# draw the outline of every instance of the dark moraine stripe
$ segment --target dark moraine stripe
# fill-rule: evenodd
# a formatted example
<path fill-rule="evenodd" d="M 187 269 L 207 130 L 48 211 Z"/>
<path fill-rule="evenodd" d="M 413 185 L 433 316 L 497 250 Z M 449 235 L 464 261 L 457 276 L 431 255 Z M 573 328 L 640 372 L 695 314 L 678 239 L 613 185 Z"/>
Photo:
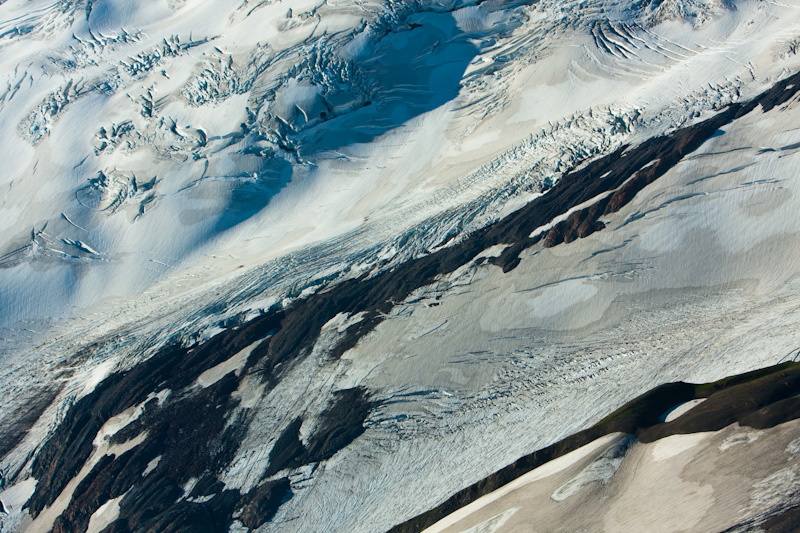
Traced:
<path fill-rule="evenodd" d="M 711 137 L 719 128 L 761 106 L 765 111 L 788 101 L 800 88 L 800 73 L 778 83 L 755 99 L 732 105 L 708 120 L 632 147 L 626 146 L 563 177 L 550 191 L 509 216 L 466 237 L 461 243 L 407 262 L 377 276 L 344 281 L 287 307 L 226 329 L 208 341 L 190 348 L 171 344 L 132 369 L 108 376 L 95 390 L 72 405 L 61 423 L 40 449 L 31 468 L 38 485 L 27 506 L 34 517 L 53 502 L 89 459 L 97 431 L 112 417 L 145 401 L 149 395 L 168 389 L 172 392 L 162 403 L 150 399 L 141 418 L 113 437 L 116 443 L 147 432 L 145 442 L 118 457 L 103 457 L 80 484 L 67 508 L 55 523 L 58 531 L 84 530 L 92 513 L 109 499 L 122 496 L 119 519 L 111 526 L 113 531 L 221 531 L 235 514 L 252 525 L 268 520 L 292 494 L 287 478 L 263 479 L 258 487 L 245 494 L 223 489 L 217 480 L 232 458 L 253 417 L 251 411 L 241 408 L 233 393 L 245 375 L 259 376 L 269 391 L 314 345 L 324 324 L 340 313 L 364 313 L 362 320 L 348 328 L 326 356 L 335 360 L 379 324 L 397 301 L 404 301 L 410 293 L 474 259 L 482 251 L 496 244 L 509 245 L 494 262 L 508 272 L 519 263 L 519 253 L 543 239 L 546 247 L 566 243 L 601 229 L 600 216 L 620 209 L 642 189 Z M 354 389 L 333 395 L 315 432 L 304 445 L 297 437 L 303 414 L 279 435 L 264 435 L 264 441 L 279 440 L 270 458 L 269 474 L 330 458 L 364 432 L 364 422 L 374 405 L 366 390 Z M 231 373 L 205 390 L 191 387 L 199 375 L 261 339 L 239 376 Z M 575 213 L 543 235 L 530 239 L 531 231 L 606 191 L 616 191 L 605 199 Z M 182 500 L 184 486 L 192 478 L 199 480 L 192 491 Z M 142 478 L 143 471 L 156 457 L 162 457 L 155 469 Z M 561 449 L 557 447 L 541 456 L 553 457 Z"/>

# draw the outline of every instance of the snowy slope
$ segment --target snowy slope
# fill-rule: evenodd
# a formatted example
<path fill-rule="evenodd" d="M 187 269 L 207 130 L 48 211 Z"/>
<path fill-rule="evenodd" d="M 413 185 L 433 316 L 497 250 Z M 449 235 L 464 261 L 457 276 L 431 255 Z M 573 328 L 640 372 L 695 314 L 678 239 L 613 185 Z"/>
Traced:
<path fill-rule="evenodd" d="M 6 2 L 2 69 L 8 88 L 3 99 L 3 270 L 3 325 L 28 345 L 26 319 L 36 332 L 67 317 L 80 317 L 100 301 L 115 297 L 127 301 L 161 279 L 174 279 L 191 267 L 204 278 L 220 279 L 239 267 L 250 268 L 295 250 L 357 232 L 358 252 L 411 230 L 415 226 L 458 207 L 421 246 L 424 250 L 464 229 L 475 216 L 493 216 L 511 196 L 534 191 L 584 157 L 615 147 L 636 128 L 663 130 L 752 92 L 793 66 L 794 8 L 757 3 L 732 10 L 717 5 L 599 6 L 566 3 L 453 5 L 421 4 L 292 6 L 291 14 L 279 4 L 159 3 L 136 10 L 107 2 L 44 4 L 37 11 L 27 3 Z"/>
<path fill-rule="evenodd" d="M 390 294 L 401 298 L 358 307 L 380 292 L 383 280 L 436 250 L 460 250 L 476 231 L 551 193 L 555 182 L 576 165 L 716 116 L 730 103 L 748 101 L 799 70 L 800 4 L 747 1 L 581 2 L 307 2 L 119 1 L 27 2 L 8 0 L 0 5 L 0 158 L 0 230 L 1 424 L 8 427 L 0 470 L 17 506 L 2 522 L 3 532 L 32 519 L 20 512 L 32 493 L 38 515 L 30 530 L 48 529 L 65 509 L 77 525 L 108 500 L 128 513 L 123 493 L 72 510 L 72 491 L 106 453 L 116 457 L 148 447 L 145 399 L 157 398 L 158 413 L 180 413 L 204 393 L 226 387 L 226 420 L 208 431 L 241 426 L 213 471 L 225 490 L 242 496 L 229 512 L 250 512 L 259 487 L 288 480 L 291 489 L 265 530 L 387 530 L 514 459 L 591 423 L 600 415 L 659 383 L 683 379 L 707 380 L 773 363 L 795 350 L 798 215 L 796 101 L 737 117 L 619 209 L 601 218 L 604 229 L 572 243 L 529 246 L 509 273 L 485 262 L 513 242 L 501 239 L 429 279 L 421 274 Z M 42 480 L 46 459 L 35 459 L 49 435 L 87 405 L 102 400 L 119 427 L 101 419 L 69 479 Z M 341 402 L 345 397 L 365 409 L 343 446 L 313 449 Z M 181 505 L 212 503 L 217 492 L 200 493 L 197 476 L 185 480 Z M 141 397 L 121 399 L 110 392 L 141 371 Z M 529 231 L 541 237 L 571 214 L 565 210 Z M 266 323 L 242 345 L 225 337 L 258 322 Z M 180 462 L 148 462 L 152 480 Z M 184 369 L 181 377 L 153 365 L 161 356 Z M 126 442 L 112 442 L 117 429 L 146 428 Z M 52 447 L 40 456 L 64 465 L 63 452 Z M 297 316 L 326 320 L 308 333 Z M 295 438 L 306 452 L 279 454 Z"/>

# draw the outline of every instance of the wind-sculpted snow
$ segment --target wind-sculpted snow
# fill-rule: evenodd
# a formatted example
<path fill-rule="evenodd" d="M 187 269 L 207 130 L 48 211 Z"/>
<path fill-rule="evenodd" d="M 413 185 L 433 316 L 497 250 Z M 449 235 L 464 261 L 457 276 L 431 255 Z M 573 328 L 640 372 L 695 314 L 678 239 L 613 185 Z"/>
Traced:
<path fill-rule="evenodd" d="M 715 378 L 770 364 L 796 349 L 796 236 L 798 228 L 794 167 L 800 9 L 792 4 L 702 1 L 624 2 L 261 2 L 84 1 L 47 3 L 8 0 L 0 5 L 0 190 L 0 334 L 4 356 L 0 368 L 0 500 L 13 507 L 0 518 L 0 529 L 126 530 L 208 526 L 214 530 L 381 530 L 409 519 L 510 462 L 582 428 L 639 393 L 670 380 Z"/>

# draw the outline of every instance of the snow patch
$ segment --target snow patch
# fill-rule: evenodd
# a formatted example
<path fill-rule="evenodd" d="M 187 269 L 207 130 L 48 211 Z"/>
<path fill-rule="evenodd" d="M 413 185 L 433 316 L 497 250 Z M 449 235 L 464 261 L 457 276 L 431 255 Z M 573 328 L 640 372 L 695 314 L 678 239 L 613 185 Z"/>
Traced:
<path fill-rule="evenodd" d="M 90 370 L 85 382 L 83 389 L 79 395 L 80 396 L 84 396 L 92 392 L 100 382 L 110 375 L 115 366 L 115 362 L 111 360 L 107 360 L 97 365 Z"/>
<path fill-rule="evenodd" d="M 688 401 L 673 407 L 662 415 L 659 419 L 660 421 L 665 423 L 672 422 L 698 405 L 705 401 L 705 398 L 701 398 Z"/>
<path fill-rule="evenodd" d="M 227 375 L 232 372 L 238 377 L 245 365 L 250 354 L 263 340 L 259 340 L 239 352 L 230 358 L 203 372 L 196 380 L 194 385 L 202 388 L 206 388 L 214 384 Z"/>
<path fill-rule="evenodd" d="M 497 533 L 502 527 L 519 509 L 514 506 L 506 511 L 464 531 L 461 533 Z"/>
<path fill-rule="evenodd" d="M 798 437 L 787 445 L 786 452 L 787 453 L 791 455 L 795 455 L 799 453 L 800 453 L 800 437 Z"/>
<path fill-rule="evenodd" d="M 764 435 L 764 431 L 760 430 L 747 430 L 741 427 L 737 432 L 725 439 L 726 440 L 719 445 L 719 450 L 723 452 L 739 445 L 748 445 L 753 443 L 760 439 Z"/>
<path fill-rule="evenodd" d="M 584 469 L 577 475 L 551 494 L 551 500 L 558 502 L 562 502 L 576 494 L 584 487 L 593 483 L 608 484 L 621 465 L 629 448 L 636 441 L 633 436 L 627 435 L 622 437 L 603 452 L 601 456 Z"/>
<path fill-rule="evenodd" d="M 0 501 L 7 511 L 7 515 L 0 514 L 0 531 L 15 531 L 20 528 L 23 521 L 27 515 L 27 511 L 23 512 L 23 508 L 34 492 L 37 484 L 37 480 L 33 478 L 28 478 L 0 491 Z"/>
<path fill-rule="evenodd" d="M 713 432 L 703 432 L 699 433 L 672 435 L 658 440 L 652 447 L 651 453 L 654 461 L 659 462 L 665 461 L 693 448 L 701 443 L 710 436 Z"/>
<path fill-rule="evenodd" d="M 157 468 L 158 465 L 162 457 L 161 455 L 160 455 L 150 461 L 146 466 L 146 467 L 142 473 L 142 477 L 145 477 Z"/>
<path fill-rule="evenodd" d="M 334 329 L 339 333 L 343 333 L 351 326 L 358 323 L 364 319 L 366 313 L 362 312 L 357 313 L 351 316 L 350 313 L 339 313 L 321 327 L 322 332 L 329 330 Z"/>
<path fill-rule="evenodd" d="M 100 459 L 106 455 L 112 455 L 119 456 L 141 444 L 146 440 L 147 434 L 143 433 L 125 443 L 110 445 L 101 438 L 102 428 L 95 440 L 95 449 L 90 457 L 75 477 L 70 480 L 61 493 L 55 500 L 51 506 L 44 508 L 28 527 L 25 531 L 33 533 L 46 533 L 50 531 L 56 518 L 64 512 L 72 498 L 73 493 L 84 478 L 89 474 Z"/>
<path fill-rule="evenodd" d="M 120 509 L 119 502 L 128 494 L 126 493 L 118 497 L 110 500 L 98 508 L 91 516 L 86 533 L 99 533 L 105 529 L 119 517 Z"/>

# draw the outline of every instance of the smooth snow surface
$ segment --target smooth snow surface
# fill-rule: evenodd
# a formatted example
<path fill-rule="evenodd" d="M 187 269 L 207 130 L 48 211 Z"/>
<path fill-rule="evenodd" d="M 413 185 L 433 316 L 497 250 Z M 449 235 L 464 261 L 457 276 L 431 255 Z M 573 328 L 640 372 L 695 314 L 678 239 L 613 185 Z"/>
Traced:
<path fill-rule="evenodd" d="M 678 418 L 692 409 L 701 403 L 706 400 L 703 398 L 692 400 L 683 403 L 674 407 L 667 412 L 662 418 L 664 422 L 670 422 Z"/>
<path fill-rule="evenodd" d="M 56 397 L 0 464 L 0 473 L 25 478 L 31 457 L 71 406 L 113 372 L 128 370 L 173 340 L 187 346 L 211 339 L 230 324 L 447 246 L 538 197 L 575 164 L 713 115 L 727 104 L 750 97 L 800 69 L 800 2 L 720 1 L 511 0 L 331 1 L 175 0 L 67 2 L 8 0 L 0 4 L 0 425 L 10 427 L 40 394 Z M 527 250 L 517 268 L 505 274 L 492 265 L 470 263 L 396 305 L 387 318 L 339 360 L 325 357 L 338 335 L 364 317 L 340 315 L 324 327 L 316 346 L 271 389 L 246 377 L 234 394 L 255 417 L 221 480 L 227 489 L 251 490 L 264 476 L 276 438 L 296 416 L 320 407 L 333 391 L 362 385 L 379 401 L 359 439 L 319 466 L 290 473 L 293 494 L 265 529 L 272 531 L 372 531 L 389 529 L 521 456 L 585 427 L 638 394 L 668 380 L 707 381 L 774 363 L 797 352 L 800 227 L 800 105 L 795 99 L 765 114 L 759 109 L 729 125 L 619 211 L 603 219 L 606 229 L 567 245 Z M 99 436 L 94 453 L 60 497 L 30 525 L 30 531 L 47 530 L 102 453 L 122 453 L 102 439 L 139 415 L 136 408 Z M 618 475 L 601 467 L 565 489 L 576 473 L 546 490 L 572 503 L 586 487 Z M 242 368 L 246 350 L 198 378 L 201 389 Z M 17 506 L 0 524 L 3 533 L 29 518 Z M 681 493 L 700 502 L 712 496 L 694 480 Z M 97 528 L 117 512 L 112 502 L 92 519 Z M 521 510 L 487 525 L 511 524 L 525 514 Z M 658 470 L 691 454 L 686 451 L 652 467 Z M 504 247 L 495 245 L 480 257 L 496 257 Z"/>
<path fill-rule="evenodd" d="M 595 451 L 602 447 L 607 447 L 609 443 L 619 440 L 625 436 L 621 434 L 609 434 L 594 441 L 580 448 L 551 461 L 521 476 L 512 482 L 495 491 L 480 498 L 474 502 L 458 510 L 430 527 L 425 529 L 423 533 L 439 533 L 469 516 L 473 513 L 502 498 L 513 491 L 530 484 L 561 472 Z"/>
<path fill-rule="evenodd" d="M 639 531 L 665 532 L 688 531 L 721 531 L 747 521 L 763 510 L 780 510 L 785 497 L 797 490 L 798 461 L 786 449 L 786 444 L 796 437 L 800 422 L 793 421 L 766 430 L 763 440 L 732 450 L 723 450 L 719 444 L 748 430 L 735 424 L 716 432 L 673 436 L 648 444 L 634 443 L 612 476 L 583 485 L 571 499 L 561 501 L 549 499 L 548 494 L 557 486 L 602 460 L 605 448 L 599 447 L 566 470 L 557 475 L 509 489 L 497 489 L 504 494 L 476 512 L 464 514 L 460 511 L 443 520 L 449 526 L 433 530 L 449 533 L 471 531 L 499 516 L 508 516 L 507 520 L 491 531 L 498 533 L 529 530 L 533 523 L 541 531 L 601 531 L 616 532 Z"/>
<path fill-rule="evenodd" d="M 91 516 L 88 528 L 86 533 L 99 533 L 102 531 L 117 519 L 119 515 L 119 502 L 125 496 L 120 496 L 105 503 Z"/>
<path fill-rule="evenodd" d="M 677 435 L 673 435 L 662 439 L 653 444 L 651 452 L 653 459 L 657 462 L 666 461 L 676 456 L 693 448 L 704 441 L 709 435 L 705 433 L 694 433 L 696 434 Z"/>

